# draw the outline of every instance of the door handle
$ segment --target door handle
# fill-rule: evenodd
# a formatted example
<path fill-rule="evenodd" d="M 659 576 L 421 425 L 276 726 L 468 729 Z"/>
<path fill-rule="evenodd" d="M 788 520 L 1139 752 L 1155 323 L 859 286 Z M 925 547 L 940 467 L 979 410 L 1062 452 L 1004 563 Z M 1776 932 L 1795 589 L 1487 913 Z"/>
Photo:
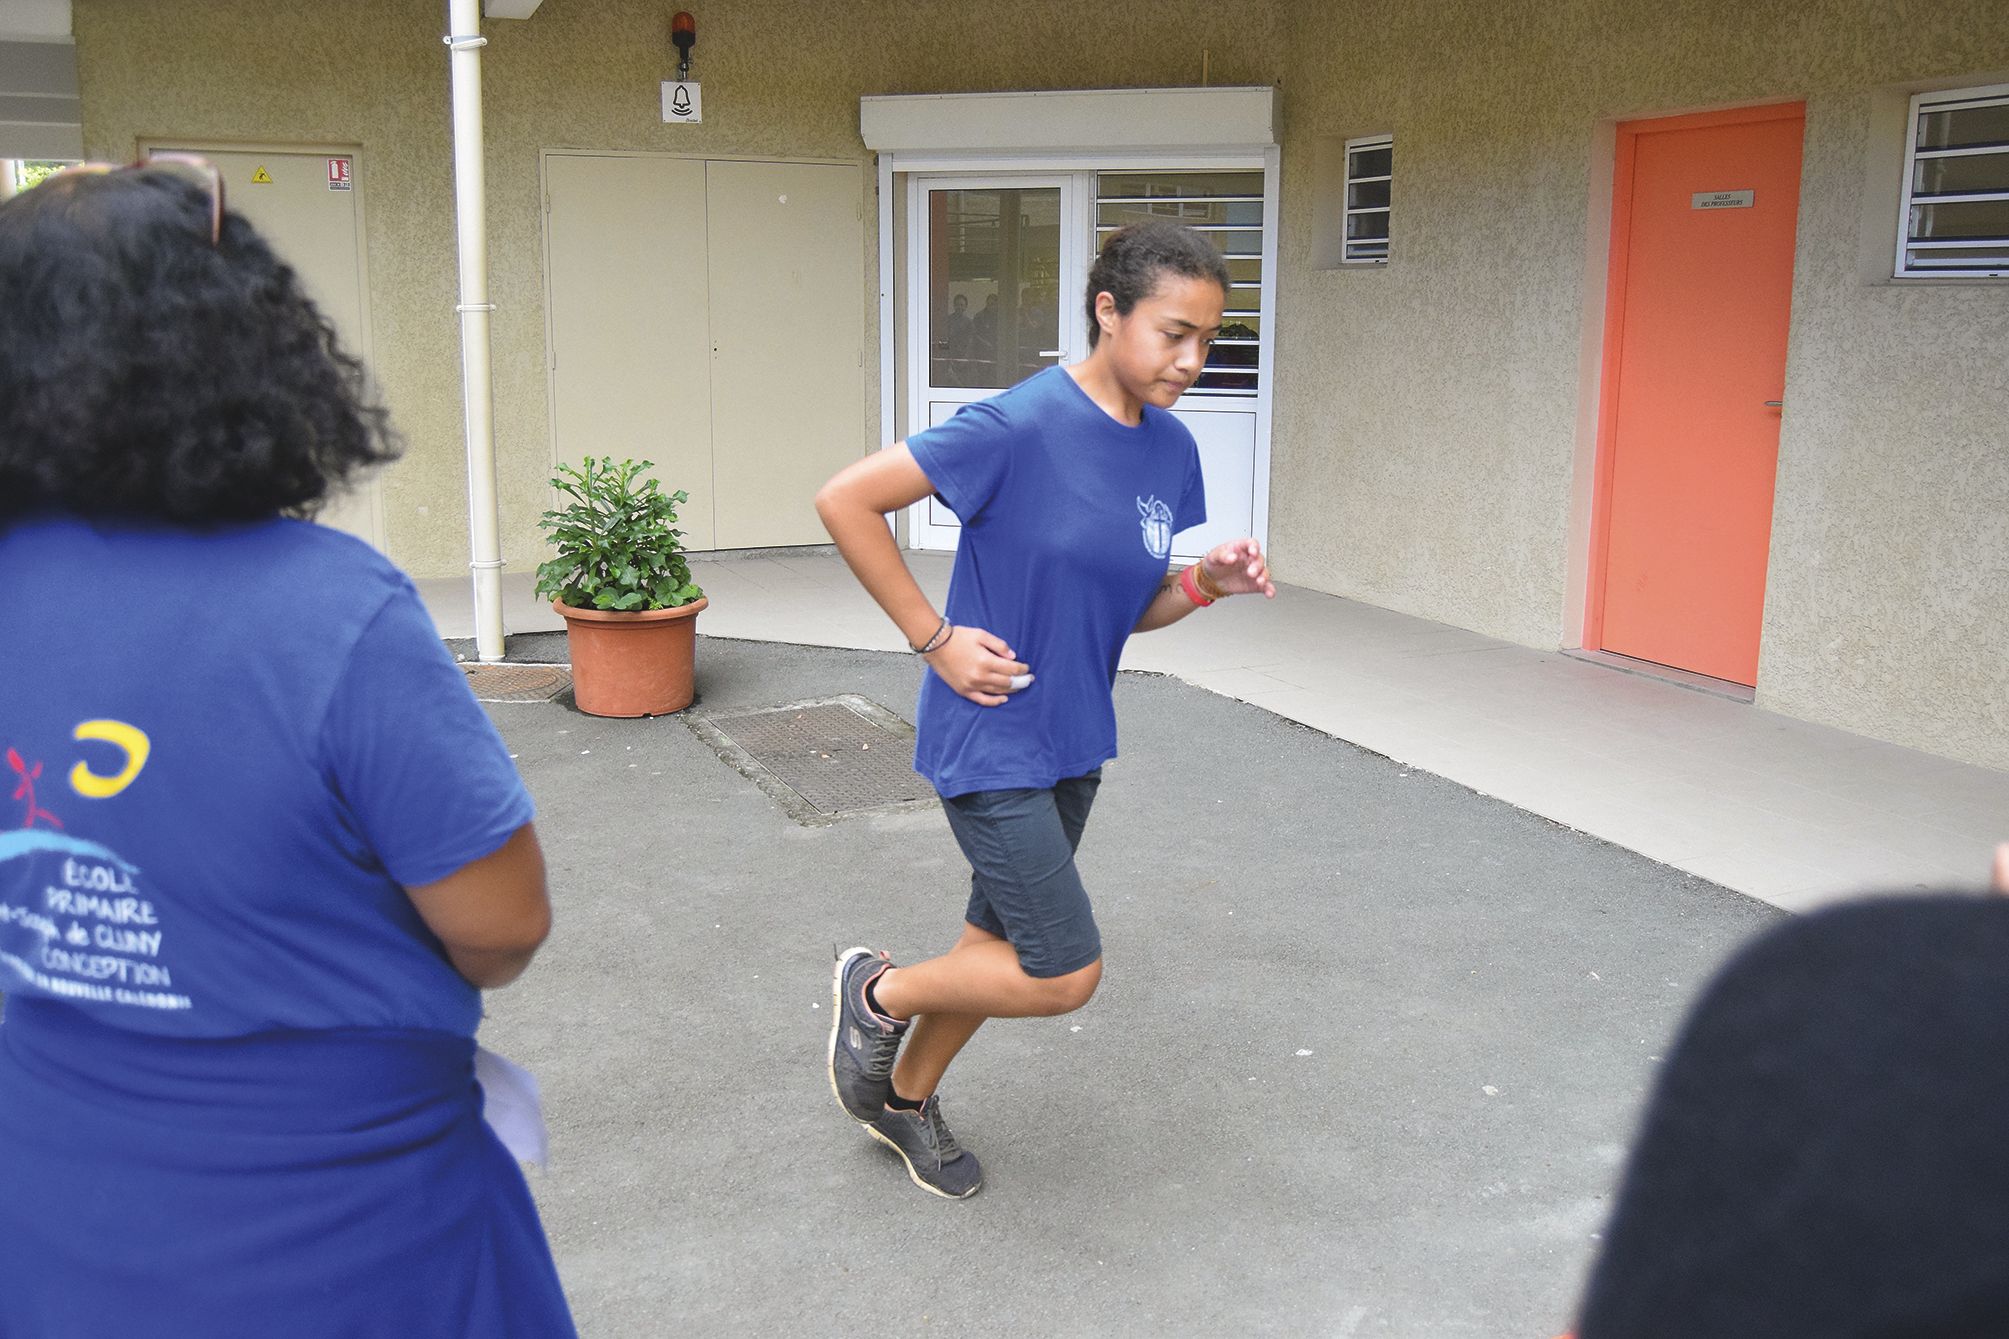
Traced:
<path fill-rule="evenodd" d="M 1763 402 L 1764 407 L 1783 407 L 1783 400 L 1773 400 Z"/>
<path fill-rule="evenodd" d="M 1038 352 L 1036 356 L 1044 358 L 1047 357 L 1052 357 L 1056 358 L 1064 356 L 1064 350 L 1054 349 L 1056 350 L 1043 350 Z"/>

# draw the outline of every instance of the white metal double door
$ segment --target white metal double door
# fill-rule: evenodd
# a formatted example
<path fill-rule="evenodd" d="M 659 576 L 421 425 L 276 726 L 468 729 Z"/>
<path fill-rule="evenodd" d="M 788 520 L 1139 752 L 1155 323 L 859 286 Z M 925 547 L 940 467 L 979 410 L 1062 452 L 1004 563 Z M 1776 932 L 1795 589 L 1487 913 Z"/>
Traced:
<path fill-rule="evenodd" d="M 664 490 L 689 494 L 680 517 L 687 547 L 696 551 L 812 545 L 828 541 L 812 502 L 820 484 L 865 451 L 863 182 L 858 164 L 694 159 L 654 154 L 552 150 L 544 155 L 551 403 L 555 459 L 573 465 L 591 455 L 650 460 Z"/>
<path fill-rule="evenodd" d="M 909 433 L 943 423 L 965 404 L 986 399 L 1049 366 L 1078 361 L 1089 354 L 1084 293 L 1095 253 L 1095 173 L 952 175 L 918 176 L 911 181 L 906 332 Z M 1256 437 L 1255 405 L 1246 400 L 1187 395 L 1174 409 L 1199 443 L 1210 520 L 1175 539 L 1175 556 L 1194 558 L 1216 543 L 1252 533 Z M 961 526 L 939 499 L 930 497 L 909 512 L 909 545 L 919 549 L 954 549 Z"/>

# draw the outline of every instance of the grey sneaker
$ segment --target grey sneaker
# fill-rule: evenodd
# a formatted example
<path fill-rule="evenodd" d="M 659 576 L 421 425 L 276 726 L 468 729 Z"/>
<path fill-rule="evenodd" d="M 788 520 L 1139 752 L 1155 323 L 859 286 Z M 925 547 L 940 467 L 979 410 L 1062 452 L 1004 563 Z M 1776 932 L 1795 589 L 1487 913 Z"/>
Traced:
<path fill-rule="evenodd" d="M 862 1123 L 872 1123 L 882 1112 L 891 1092 L 891 1074 L 898 1050 L 909 1024 L 886 1018 L 870 1008 L 864 995 L 867 984 L 892 965 L 885 953 L 855 946 L 839 957 L 833 973 L 832 1027 L 829 1048 L 829 1073 L 832 1091 L 848 1114 Z"/>
<path fill-rule="evenodd" d="M 868 1133 L 900 1154 L 914 1183 L 928 1192 L 950 1199 L 968 1198 L 981 1189 L 984 1177 L 977 1156 L 960 1146 L 940 1114 L 938 1095 L 929 1097 L 919 1112 L 885 1109 L 867 1127 Z"/>

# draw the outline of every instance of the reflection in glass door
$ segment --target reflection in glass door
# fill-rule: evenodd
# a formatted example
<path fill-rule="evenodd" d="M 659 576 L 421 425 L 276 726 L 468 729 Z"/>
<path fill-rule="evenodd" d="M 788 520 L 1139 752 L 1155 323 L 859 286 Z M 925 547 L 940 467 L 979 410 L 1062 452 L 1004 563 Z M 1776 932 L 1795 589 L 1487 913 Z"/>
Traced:
<path fill-rule="evenodd" d="M 930 315 L 930 385 L 943 388 L 1005 389 L 1058 360 L 1061 223 L 1060 187 L 986 189 L 957 188 L 929 190 L 928 304 Z"/>
<path fill-rule="evenodd" d="M 925 355 L 915 359 L 911 423 L 915 429 L 944 422 L 965 404 L 987 398 L 1044 369 L 1085 354 L 1085 331 L 1072 331 L 1062 296 L 1076 293 L 1086 281 L 1083 229 L 1078 226 L 1079 186 L 1072 178 L 1017 177 L 990 181 L 962 177 L 918 184 L 914 244 L 912 328 L 925 332 Z M 956 520 L 938 500 L 931 499 L 913 510 L 914 539 L 926 547 L 953 547 Z"/>

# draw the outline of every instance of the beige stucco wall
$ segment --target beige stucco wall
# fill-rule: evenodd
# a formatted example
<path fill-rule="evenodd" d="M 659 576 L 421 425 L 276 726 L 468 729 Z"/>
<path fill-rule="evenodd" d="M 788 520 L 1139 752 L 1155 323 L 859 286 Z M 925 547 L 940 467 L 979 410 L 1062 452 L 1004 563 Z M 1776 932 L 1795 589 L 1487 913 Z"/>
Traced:
<path fill-rule="evenodd" d="M 863 94 L 1048 88 L 1176 86 L 1199 83 L 1205 49 L 1213 83 L 1274 83 L 1276 54 L 1273 0 L 1154 0 L 1148 26 L 1120 8 L 1027 0 L 1000 9 L 962 0 L 858 0 L 836 7 L 793 0 L 713 0 L 691 7 L 700 24 L 692 74 L 703 86 L 705 121 L 697 127 L 661 124 L 659 82 L 675 73 L 666 5 L 657 0 L 547 0 L 531 21 L 486 23 L 485 70 L 498 465 L 505 555 L 512 571 L 527 571 L 541 555 L 534 519 L 546 505 L 550 466 L 539 167 L 541 149 L 578 148 L 871 162 L 859 136 L 859 99 Z M 361 144 L 365 186 L 375 367 L 410 452 L 385 480 L 389 553 L 417 576 L 464 572 L 467 554 L 458 357 L 444 0 L 346 0 L 334 5 L 275 4 L 268 0 L 75 0 L 88 151 L 94 156 L 130 157 L 136 137 Z M 870 328 L 866 441 L 878 434 L 877 290 L 859 294 Z M 867 201 L 867 274 L 877 274 L 876 210 Z"/>
<path fill-rule="evenodd" d="M 1894 238 L 1895 215 L 1864 214 L 1870 95 L 1882 85 L 1982 74 L 2009 66 L 2009 30 L 2000 1 L 1700 0 L 1644 6 L 1625 0 L 1415 4 L 1285 5 L 1285 158 L 1272 529 L 1279 570 L 1291 580 L 1543 648 L 1567 644 L 1580 612 L 1585 490 L 1580 407 L 1594 401 L 1596 362 L 1579 356 L 1602 308 L 1597 264 L 1613 121 L 1759 101 L 1806 99 L 1807 149 L 1777 507 L 1759 691 L 1760 705 L 1997 767 L 2009 766 L 2009 586 L 2009 284 L 1924 288 L 1866 283 L 1858 262 L 1866 225 Z M 1386 130 L 1397 135 L 1393 259 L 1385 269 L 1316 270 L 1315 169 L 1323 143 Z"/>
<path fill-rule="evenodd" d="M 1796 715 L 2001 768 L 2009 768 L 2009 282 L 1936 286 L 1862 282 L 1853 250 L 1866 213 L 1859 205 L 1872 99 L 1859 92 L 1824 97 L 1806 135 L 1806 172 L 1821 188 L 1803 199 L 1776 512 L 1760 673 L 1760 702 Z M 2009 11 L 1995 5 L 1995 63 L 2009 66 Z M 1894 211 L 1876 209 L 1877 243 L 1894 248 Z"/>
<path fill-rule="evenodd" d="M 869 160 L 857 134 L 857 97 L 869 93 L 1194 84 L 1206 49 L 1214 82 L 1283 86 L 1285 155 L 1271 543 L 1286 579 L 1546 648 L 1568 643 L 1581 613 L 1589 444 L 1581 411 L 1594 401 L 1606 166 L 1613 121 L 1756 101 L 1805 98 L 1808 153 L 1760 699 L 1765 706 L 1979 762 L 2009 767 L 2008 374 L 2003 368 L 2009 285 L 1920 288 L 1865 282 L 1865 187 L 1876 89 L 2009 69 L 2000 0 L 1681 0 L 1647 7 L 1627 0 L 1259 0 L 1156 0 L 1146 8 L 1029 0 L 1000 10 L 965 0 L 863 0 L 837 11 L 792 0 L 718 0 L 698 10 L 706 124 L 663 127 L 656 92 L 674 64 L 657 0 L 548 0 L 530 22 L 486 25 L 498 439 L 506 557 L 515 571 L 533 564 L 550 460 L 537 155 L 558 147 Z M 122 156 L 142 134 L 221 140 L 359 142 L 364 158 L 375 365 L 411 450 L 386 483 L 390 552 L 419 576 L 464 571 L 465 541 L 443 0 L 353 0 L 327 7 L 248 0 L 75 0 L 87 137 L 93 155 Z M 1398 135 L 1395 261 L 1383 270 L 1317 270 L 1315 160 L 1341 137 L 1382 130 Z M 877 432 L 877 368 L 866 367 L 868 436 Z"/>

